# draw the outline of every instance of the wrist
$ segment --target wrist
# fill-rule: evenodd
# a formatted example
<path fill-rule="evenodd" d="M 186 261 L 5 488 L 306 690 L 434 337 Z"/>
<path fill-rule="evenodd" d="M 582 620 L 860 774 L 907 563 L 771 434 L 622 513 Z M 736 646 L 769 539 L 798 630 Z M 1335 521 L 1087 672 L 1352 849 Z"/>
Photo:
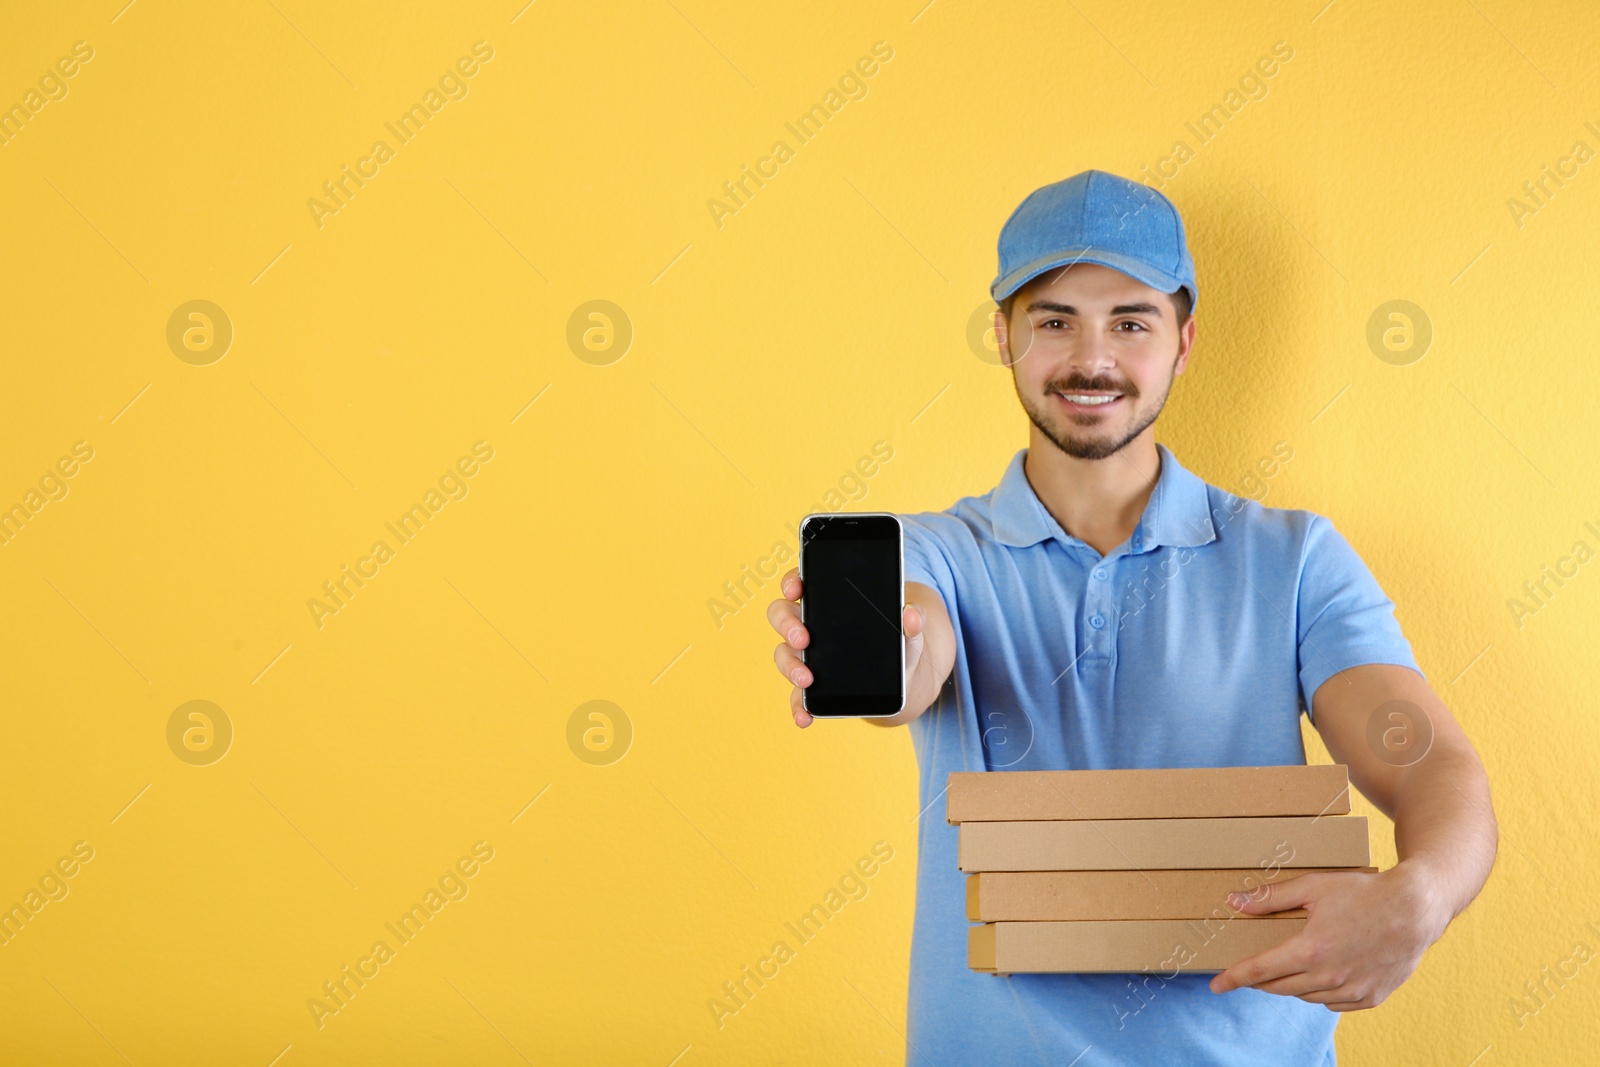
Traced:
<path fill-rule="evenodd" d="M 1455 915 L 1455 910 L 1444 890 L 1446 882 L 1436 864 L 1425 854 L 1416 854 L 1402 859 L 1384 874 L 1403 887 L 1405 897 L 1414 907 L 1417 920 L 1428 936 L 1429 945 L 1439 939 Z"/>

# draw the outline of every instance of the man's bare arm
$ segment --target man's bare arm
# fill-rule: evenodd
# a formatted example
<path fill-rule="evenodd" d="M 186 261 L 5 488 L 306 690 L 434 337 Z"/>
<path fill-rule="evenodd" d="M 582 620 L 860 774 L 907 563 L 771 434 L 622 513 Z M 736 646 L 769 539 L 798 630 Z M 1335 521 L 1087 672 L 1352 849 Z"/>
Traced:
<path fill-rule="evenodd" d="M 1396 870 L 1411 870 L 1440 922 L 1435 937 L 1472 901 L 1487 880 L 1497 852 L 1498 834 L 1487 774 L 1470 740 L 1439 696 L 1422 676 L 1405 666 L 1370 663 L 1342 671 L 1319 687 L 1313 698 L 1313 722 L 1334 760 L 1348 766 L 1352 784 L 1394 823 L 1398 862 Z M 1431 733 L 1431 741 L 1423 754 L 1406 750 Z M 1377 745 L 1369 744 L 1369 722 L 1378 715 Z M 1383 736 L 1398 744 L 1384 744 Z"/>
<path fill-rule="evenodd" d="M 1465 733 L 1423 677 L 1405 666 L 1373 664 L 1350 668 L 1322 684 L 1313 697 L 1313 720 L 1334 759 L 1348 766 L 1352 784 L 1394 821 L 1399 863 L 1380 873 L 1340 871 L 1307 874 L 1261 887 L 1254 895 L 1236 894 L 1230 905 L 1255 916 L 1303 906 L 1309 915 L 1305 927 L 1282 943 L 1232 965 L 1211 980 L 1211 991 L 1222 994 L 1245 986 L 1322 1005 L 1333 1011 L 1365 1010 L 1378 1005 L 1413 973 L 1425 951 L 1479 892 L 1493 866 L 1498 836 L 1486 773 Z"/>
<path fill-rule="evenodd" d="M 898 726 L 916 719 L 933 703 L 955 663 L 955 636 L 950 617 L 936 589 L 914 582 L 905 584 L 906 607 L 902 621 L 906 645 L 906 702 L 901 712 L 891 717 L 869 718 L 865 721 L 882 726 Z M 795 723 L 802 728 L 810 725 L 812 718 L 802 706 L 802 690 L 812 684 L 813 676 L 798 653 L 809 644 L 809 634 L 801 621 L 797 603 L 803 592 L 797 568 L 789 570 L 779 582 L 784 596 L 771 602 L 766 613 L 770 624 L 785 640 L 774 649 L 774 661 L 780 673 L 791 683 L 790 706 Z"/>

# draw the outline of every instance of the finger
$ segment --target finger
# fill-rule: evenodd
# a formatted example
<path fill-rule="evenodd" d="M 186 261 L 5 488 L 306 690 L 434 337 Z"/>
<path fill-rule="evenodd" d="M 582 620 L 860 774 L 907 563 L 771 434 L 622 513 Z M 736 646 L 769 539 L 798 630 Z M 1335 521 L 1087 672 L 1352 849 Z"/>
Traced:
<path fill-rule="evenodd" d="M 1374 1006 L 1363 1001 L 1347 1001 L 1343 1002 L 1329 1003 L 1323 1005 L 1331 1011 L 1342 1012 L 1364 1010 Z"/>
<path fill-rule="evenodd" d="M 803 584 L 799 576 L 798 568 L 792 568 L 780 579 L 780 588 L 786 598 L 792 601 L 800 598 L 803 591 Z"/>
<path fill-rule="evenodd" d="M 1282 882 L 1263 884 L 1250 893 L 1229 893 L 1229 906 L 1242 913 L 1254 915 L 1267 914 L 1303 906 L 1316 900 L 1326 888 L 1326 875 L 1314 874 L 1304 874 L 1291 877 Z"/>
<path fill-rule="evenodd" d="M 766 619 L 783 638 L 796 648 L 803 648 L 811 643 L 811 633 L 805 629 L 805 622 L 800 621 L 800 615 L 790 600 L 773 600 L 766 608 Z"/>
<path fill-rule="evenodd" d="M 1317 993 L 1330 993 L 1337 983 L 1332 983 L 1329 979 L 1316 976 L 1311 972 L 1302 972 L 1255 984 L 1252 988 L 1279 995 L 1300 997 L 1306 999 Z M 1345 994 L 1341 994 L 1337 999 L 1344 999 Z"/>
<path fill-rule="evenodd" d="M 914 605 L 906 605 L 903 622 L 904 634 L 908 638 L 917 636 L 922 633 L 925 622 L 921 607 Z"/>
<path fill-rule="evenodd" d="M 774 658 L 777 668 L 791 684 L 799 688 L 804 688 L 810 685 L 814 679 L 811 673 L 792 647 L 786 643 L 780 643 L 774 649 Z"/>
<path fill-rule="evenodd" d="M 767 615 L 770 625 L 795 648 L 804 648 L 809 642 L 809 634 L 790 600 L 780 599 L 768 603 Z"/>
<path fill-rule="evenodd" d="M 1321 1003 L 1327 1005 L 1338 1003 L 1355 1003 L 1360 1000 L 1359 990 L 1353 989 L 1349 984 L 1342 984 L 1320 989 L 1315 989 L 1293 995 L 1310 1003 Z"/>
<path fill-rule="evenodd" d="M 1312 961 L 1308 957 L 1308 948 L 1303 933 L 1292 936 L 1280 944 L 1236 963 L 1214 977 L 1210 985 L 1213 992 L 1222 993 L 1241 987 L 1252 986 L 1305 971 Z"/>
<path fill-rule="evenodd" d="M 802 707 L 802 691 L 798 688 L 792 688 L 790 697 L 791 711 L 796 725 L 802 728 L 808 727 L 812 721 L 812 716 Z"/>

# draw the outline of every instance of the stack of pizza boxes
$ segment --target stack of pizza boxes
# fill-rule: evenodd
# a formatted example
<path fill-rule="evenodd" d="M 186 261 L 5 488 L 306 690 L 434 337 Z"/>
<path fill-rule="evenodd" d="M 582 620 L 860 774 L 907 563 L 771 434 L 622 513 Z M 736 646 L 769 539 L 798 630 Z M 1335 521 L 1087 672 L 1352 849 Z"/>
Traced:
<path fill-rule="evenodd" d="M 1371 872 L 1367 818 L 1351 814 L 1347 767 L 1341 765 L 952 773 L 947 794 L 947 821 L 959 826 L 959 866 L 967 875 L 967 907 L 970 969 L 987 973 L 1104 972 L 1215 973 L 1281 942 L 1304 926 L 1307 914 L 1303 907 L 1256 916 L 1234 910 L 1226 898 L 1234 891 L 1259 899 L 1263 887 L 1314 871 L 1351 870 Z"/>

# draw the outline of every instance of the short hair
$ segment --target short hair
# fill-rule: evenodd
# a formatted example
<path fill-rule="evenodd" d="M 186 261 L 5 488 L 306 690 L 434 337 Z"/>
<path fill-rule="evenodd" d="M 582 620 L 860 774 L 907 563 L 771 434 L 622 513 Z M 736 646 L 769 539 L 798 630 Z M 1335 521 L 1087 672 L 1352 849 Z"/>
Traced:
<path fill-rule="evenodd" d="M 1192 315 L 1192 302 L 1187 286 L 1181 286 L 1176 290 L 1168 295 L 1174 307 L 1177 327 L 1181 329 Z M 1013 305 L 1021 287 L 1000 302 L 999 307 L 1007 324 L 1009 322 Z"/>

